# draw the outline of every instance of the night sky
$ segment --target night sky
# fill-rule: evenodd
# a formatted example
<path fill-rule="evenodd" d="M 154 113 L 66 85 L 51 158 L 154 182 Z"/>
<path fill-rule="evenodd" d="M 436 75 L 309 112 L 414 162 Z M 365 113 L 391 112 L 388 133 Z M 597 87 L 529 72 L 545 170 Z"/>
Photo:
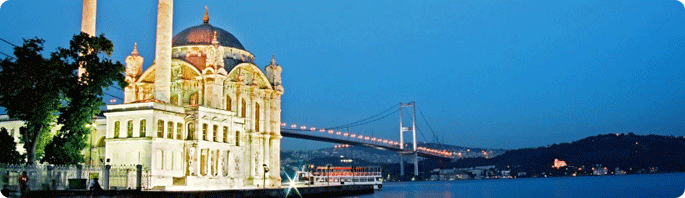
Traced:
<path fill-rule="evenodd" d="M 676 0 L 616 1 L 567 0 L 561 1 L 538 0 L 516 1 L 497 0 L 433 1 L 369 1 L 347 0 L 319 1 L 176 1 L 174 7 L 174 35 L 186 28 L 201 24 L 205 5 L 209 7 L 210 24 L 231 32 L 256 58 L 255 63 L 262 69 L 269 64 L 272 52 L 283 69 L 282 122 L 321 128 L 346 124 L 373 115 L 401 102 L 414 101 L 434 131 L 446 143 L 463 146 L 512 149 L 572 141 L 597 134 L 618 133 L 652 134 L 682 136 L 685 130 L 685 6 Z M 58 47 L 66 47 L 72 36 L 80 31 L 82 1 L 9 0 L 0 6 L 0 38 L 19 45 L 23 38 L 39 37 L 45 39 L 46 56 Z M 97 14 L 97 34 L 102 33 L 116 45 L 112 58 L 123 62 L 137 41 L 140 54 L 145 58 L 144 69 L 154 61 L 155 28 L 157 0 L 99 0 Z M 399 141 L 399 116 L 395 114 L 370 124 L 344 129 L 356 133 Z M 283 150 L 322 148 L 332 144 L 283 138 Z M 417 115 L 418 126 L 425 138 L 419 135 L 419 141 L 433 141 L 432 133 L 421 116 Z M 12 54 L 12 46 L 1 42 L 0 53 Z M 123 98 L 122 91 L 110 88 L 107 93 Z"/>

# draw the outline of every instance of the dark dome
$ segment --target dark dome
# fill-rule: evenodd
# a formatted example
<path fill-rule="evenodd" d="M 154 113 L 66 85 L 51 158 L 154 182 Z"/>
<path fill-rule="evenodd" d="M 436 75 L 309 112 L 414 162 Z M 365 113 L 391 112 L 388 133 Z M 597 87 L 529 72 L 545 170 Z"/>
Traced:
<path fill-rule="evenodd" d="M 236 37 L 230 33 L 220 28 L 211 25 L 207 23 L 188 28 L 175 35 L 172 40 L 172 46 L 199 45 L 211 45 L 214 34 L 214 31 L 216 31 L 217 38 L 219 45 L 227 47 L 231 47 L 240 49 L 245 50 L 242 44 L 238 41 Z"/>

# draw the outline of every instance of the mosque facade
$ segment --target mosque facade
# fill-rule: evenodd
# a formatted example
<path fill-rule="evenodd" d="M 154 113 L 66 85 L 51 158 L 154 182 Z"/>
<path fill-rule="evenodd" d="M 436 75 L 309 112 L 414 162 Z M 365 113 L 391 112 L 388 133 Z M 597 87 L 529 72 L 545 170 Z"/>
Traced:
<path fill-rule="evenodd" d="M 260 187 L 279 187 L 281 182 L 280 173 L 280 128 L 281 98 L 284 91 L 281 81 L 282 68 L 277 64 L 273 55 L 269 65 L 262 71 L 254 62 L 255 57 L 230 33 L 209 23 L 209 16 L 206 11 L 199 25 L 185 29 L 172 37 L 173 0 L 159 0 L 158 9 L 156 55 L 153 64 L 143 71 L 144 59 L 138 52 L 135 43 L 131 53 L 126 59 L 125 78 L 129 85 L 124 88 L 124 103 L 108 105 L 102 116 L 95 119 L 88 149 L 84 153 L 89 164 L 131 165 L 140 164 L 150 172 L 150 187 L 167 190 L 207 190 Z M 5 120 L 1 124 L 17 131 L 21 121 Z M 94 7 L 92 0 L 84 0 L 84 20 L 96 16 L 86 14 L 86 5 Z"/>

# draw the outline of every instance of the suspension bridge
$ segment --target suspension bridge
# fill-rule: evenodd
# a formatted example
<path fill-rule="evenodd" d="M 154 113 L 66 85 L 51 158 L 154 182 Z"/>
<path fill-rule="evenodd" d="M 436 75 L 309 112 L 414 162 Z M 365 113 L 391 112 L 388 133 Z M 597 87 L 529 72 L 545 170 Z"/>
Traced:
<path fill-rule="evenodd" d="M 401 157 L 401 175 L 404 175 L 404 158 L 407 157 L 414 166 L 414 175 L 418 175 L 418 157 L 449 160 L 453 160 L 458 158 L 456 153 L 440 148 L 431 148 L 417 145 L 416 133 L 417 129 L 416 124 L 416 107 L 414 102 L 408 103 L 400 103 L 392 107 L 374 115 L 354 122 L 343 125 L 325 128 L 319 128 L 314 126 L 300 125 L 290 123 L 281 123 L 281 135 L 285 137 L 334 143 L 361 146 L 397 152 Z M 344 128 L 354 127 L 371 123 L 393 115 L 399 112 L 399 140 L 385 139 L 358 133 L 340 131 Z M 411 108 L 411 123 L 403 123 L 403 110 L 406 108 Z M 412 138 L 410 143 L 405 142 L 404 137 L 406 132 L 410 132 Z M 421 113 L 420 114 L 433 133 L 434 140 L 438 140 L 434 132 Z M 396 111 L 390 111 L 393 109 L 399 109 Z M 426 137 L 421 133 L 424 138 Z"/>

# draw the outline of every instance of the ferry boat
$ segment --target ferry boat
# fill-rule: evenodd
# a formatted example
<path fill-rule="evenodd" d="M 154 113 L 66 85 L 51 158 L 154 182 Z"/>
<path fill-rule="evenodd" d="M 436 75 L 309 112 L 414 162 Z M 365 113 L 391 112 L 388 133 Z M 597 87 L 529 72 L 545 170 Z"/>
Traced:
<path fill-rule="evenodd" d="M 367 166 L 363 167 L 359 166 L 346 167 L 336 166 L 322 166 L 314 167 L 313 165 L 303 171 L 297 171 L 297 179 L 298 181 L 307 185 L 373 185 L 374 189 L 378 190 L 382 188 L 382 168 L 375 166 Z"/>

